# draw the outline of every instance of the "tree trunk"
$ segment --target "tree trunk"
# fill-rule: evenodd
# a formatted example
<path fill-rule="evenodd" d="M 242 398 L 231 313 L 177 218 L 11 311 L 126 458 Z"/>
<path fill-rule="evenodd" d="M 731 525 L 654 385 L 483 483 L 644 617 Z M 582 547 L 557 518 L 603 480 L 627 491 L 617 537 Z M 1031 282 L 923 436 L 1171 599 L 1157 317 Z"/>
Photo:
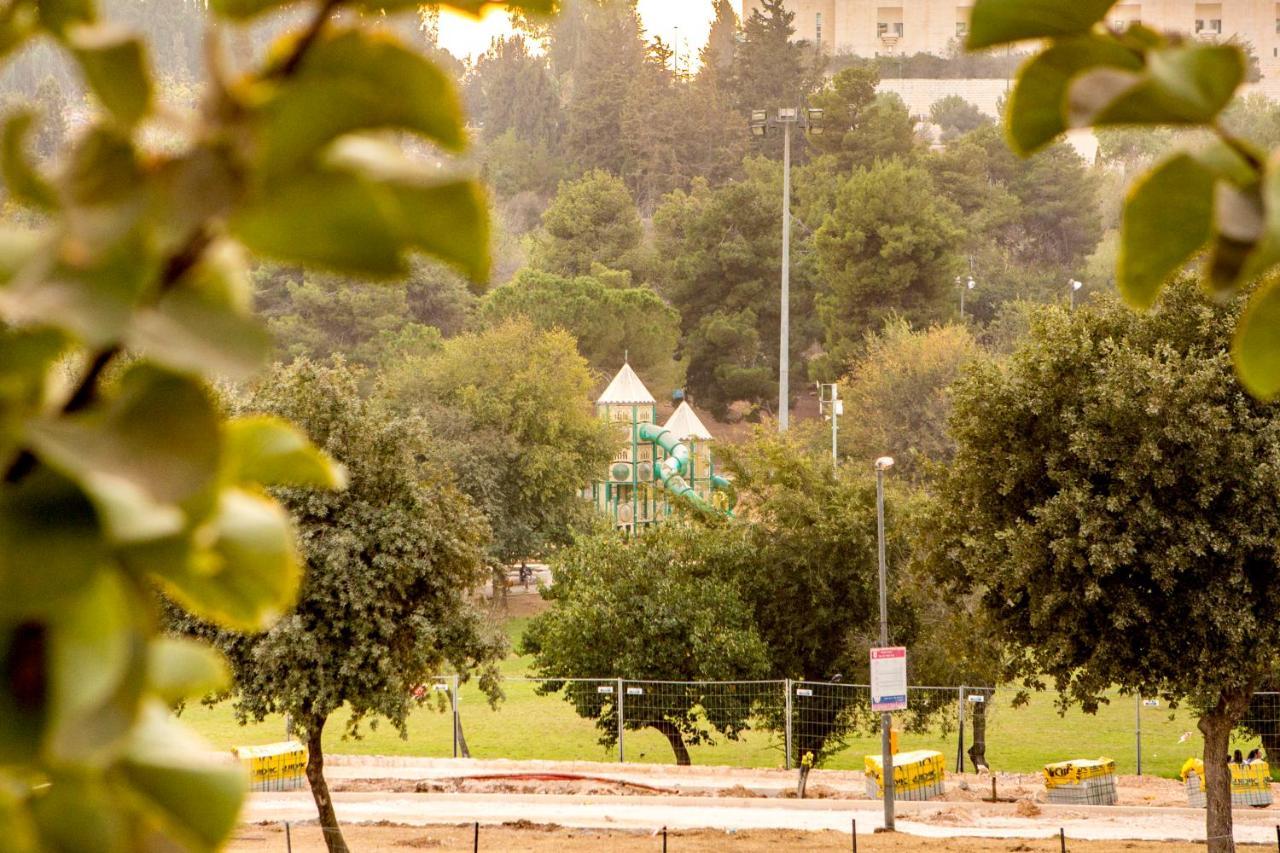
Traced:
<path fill-rule="evenodd" d="M 329 790 L 323 774 L 323 759 L 322 736 L 325 718 L 313 716 L 306 723 L 308 753 L 306 769 L 306 775 L 317 808 L 319 821 L 329 853 L 350 853 L 342 835 Z"/>
<path fill-rule="evenodd" d="M 649 724 L 654 728 L 661 732 L 668 740 L 672 748 L 679 766 L 691 766 L 691 758 L 678 727 L 669 721 L 665 720 L 660 720 Z"/>
<path fill-rule="evenodd" d="M 1234 716 L 1227 712 L 1228 703 L 1224 698 L 1217 707 L 1200 718 L 1198 726 L 1204 737 L 1204 764 L 1206 791 L 1206 833 L 1208 853 L 1233 853 L 1235 849 L 1233 837 L 1233 821 L 1228 760 L 1230 745 L 1230 735 L 1236 721 Z"/>
<path fill-rule="evenodd" d="M 985 737 L 987 725 L 986 712 L 986 706 L 991 697 L 986 696 L 984 691 L 983 699 L 987 701 L 970 703 L 970 710 L 972 725 L 972 743 L 967 751 L 975 773 L 981 768 L 989 767 L 985 758 Z"/>

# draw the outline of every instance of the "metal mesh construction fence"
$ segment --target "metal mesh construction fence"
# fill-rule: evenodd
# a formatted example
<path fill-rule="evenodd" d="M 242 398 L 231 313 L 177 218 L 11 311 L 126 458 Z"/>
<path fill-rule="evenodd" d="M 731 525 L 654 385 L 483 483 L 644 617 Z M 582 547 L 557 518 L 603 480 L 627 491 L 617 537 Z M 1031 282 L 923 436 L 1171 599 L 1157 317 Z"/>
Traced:
<path fill-rule="evenodd" d="M 871 713 L 867 685 L 812 681 L 682 682 L 654 680 L 505 678 L 503 700 L 492 706 L 476 686 L 445 676 L 423 685 L 426 709 L 414 715 L 407 751 L 424 756 L 505 759 L 711 765 L 765 768 L 794 768 L 810 753 L 818 767 L 863 770 L 864 756 L 880 752 L 879 716 Z M 1176 777 L 1184 761 L 1202 754 L 1202 742 L 1193 712 L 1152 700 L 1112 693 L 1094 715 L 1058 708 L 1052 694 L 1032 694 L 1028 703 L 1015 703 L 1015 688 L 965 687 L 910 687 L 907 710 L 893 716 L 903 750 L 930 749 L 946 755 L 948 770 L 1039 772 L 1045 764 L 1067 760 L 1110 758 L 1120 774 L 1142 773 Z M 1280 693 L 1258 693 L 1238 728 L 1232 745 L 1246 756 L 1255 747 L 1280 757 Z M 368 742 L 344 742 L 339 752 L 376 751 Z"/>

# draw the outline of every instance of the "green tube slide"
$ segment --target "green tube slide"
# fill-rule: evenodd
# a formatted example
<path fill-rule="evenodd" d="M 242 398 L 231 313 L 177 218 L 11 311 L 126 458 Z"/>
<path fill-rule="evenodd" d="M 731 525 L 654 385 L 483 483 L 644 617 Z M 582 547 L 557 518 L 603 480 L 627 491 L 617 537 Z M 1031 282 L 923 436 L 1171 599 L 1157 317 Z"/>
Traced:
<path fill-rule="evenodd" d="M 639 426 L 639 436 L 641 440 L 654 442 L 668 454 L 666 459 L 653 463 L 654 475 L 670 494 L 686 499 L 695 506 L 709 512 L 722 511 L 705 500 L 684 479 L 690 471 L 690 449 L 665 428 L 646 423 Z M 712 476 L 712 488 L 726 492 L 731 498 L 728 514 L 732 514 L 732 498 L 734 494 L 730 481 L 723 477 Z"/>

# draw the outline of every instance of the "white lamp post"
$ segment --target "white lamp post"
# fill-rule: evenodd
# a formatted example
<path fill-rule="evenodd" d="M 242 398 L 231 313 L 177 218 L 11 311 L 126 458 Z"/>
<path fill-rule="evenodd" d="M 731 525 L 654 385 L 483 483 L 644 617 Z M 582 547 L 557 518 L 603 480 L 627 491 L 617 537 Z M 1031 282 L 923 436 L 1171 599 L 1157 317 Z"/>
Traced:
<path fill-rule="evenodd" d="M 1070 291 L 1069 290 L 1070 301 L 1070 309 L 1074 311 L 1074 301 L 1076 292 L 1080 290 L 1083 286 L 1083 282 L 1073 279 L 1069 281 Z"/>
<path fill-rule="evenodd" d="M 883 484 L 884 472 L 894 465 L 893 457 L 884 456 L 876 460 L 875 465 L 877 489 L 877 518 L 880 624 L 880 647 L 888 647 L 887 584 Z M 892 721 L 890 712 L 884 712 L 881 719 L 882 737 L 882 770 L 884 805 L 884 828 L 889 831 L 895 830 L 894 813 L 894 769 L 891 742 L 891 731 Z"/>

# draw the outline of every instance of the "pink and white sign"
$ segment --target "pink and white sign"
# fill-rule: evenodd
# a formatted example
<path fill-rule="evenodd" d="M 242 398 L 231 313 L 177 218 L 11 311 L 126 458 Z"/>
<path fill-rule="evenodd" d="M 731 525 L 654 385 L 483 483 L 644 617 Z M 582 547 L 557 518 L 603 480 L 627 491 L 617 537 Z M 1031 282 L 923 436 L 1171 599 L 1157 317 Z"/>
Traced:
<path fill-rule="evenodd" d="M 871 648 L 870 653 L 872 712 L 886 712 L 907 709 L 906 649 L 902 647 Z"/>

